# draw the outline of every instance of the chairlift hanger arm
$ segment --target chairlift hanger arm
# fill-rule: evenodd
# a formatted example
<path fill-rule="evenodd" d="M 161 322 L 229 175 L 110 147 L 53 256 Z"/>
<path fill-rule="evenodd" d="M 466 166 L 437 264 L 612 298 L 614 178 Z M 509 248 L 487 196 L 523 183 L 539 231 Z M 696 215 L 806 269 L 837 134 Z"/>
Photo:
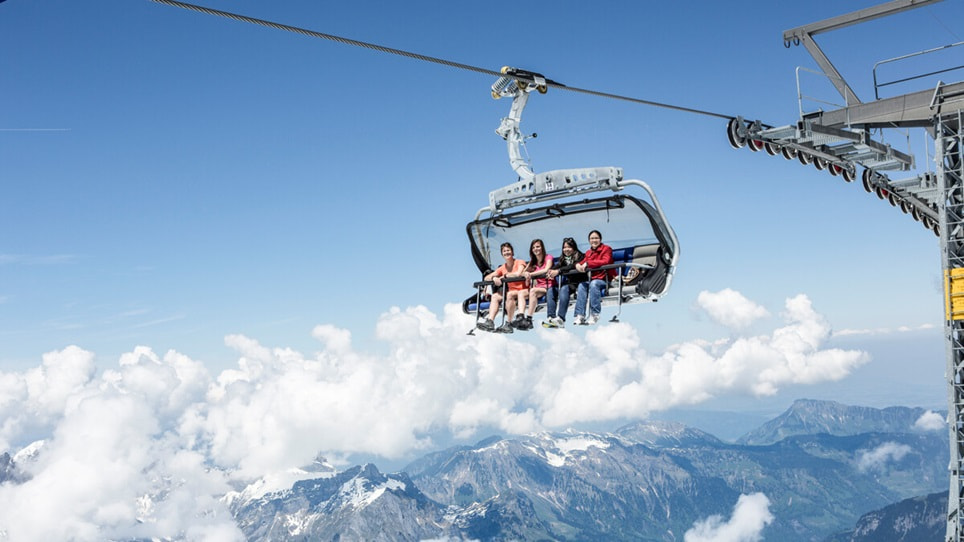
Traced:
<path fill-rule="evenodd" d="M 494 99 L 511 96 L 513 100 L 508 116 L 502 119 L 500 126 L 495 130 L 506 142 L 511 165 L 521 180 L 530 181 L 536 176 L 520 153 L 520 146 L 525 138 L 520 129 L 522 113 L 527 104 L 529 93 L 535 91 L 545 94 L 550 83 L 556 86 L 564 86 L 547 79 L 542 75 L 534 72 L 505 66 L 501 70 L 502 76 L 491 86 L 491 94 Z"/>
<path fill-rule="evenodd" d="M 518 181 L 491 192 L 489 211 L 496 212 L 535 201 L 559 197 L 583 190 L 611 189 L 618 190 L 618 183 L 622 178 L 622 168 L 605 167 L 569 169 L 535 173 L 523 157 L 520 148 L 525 138 L 520 129 L 522 113 L 527 104 L 530 92 L 537 91 L 542 94 L 546 93 L 549 86 L 564 86 L 537 73 L 506 66 L 501 69 L 502 76 L 491 86 L 492 98 L 513 97 L 508 117 L 502 119 L 496 133 L 506 140 L 510 164 L 519 177 Z"/>

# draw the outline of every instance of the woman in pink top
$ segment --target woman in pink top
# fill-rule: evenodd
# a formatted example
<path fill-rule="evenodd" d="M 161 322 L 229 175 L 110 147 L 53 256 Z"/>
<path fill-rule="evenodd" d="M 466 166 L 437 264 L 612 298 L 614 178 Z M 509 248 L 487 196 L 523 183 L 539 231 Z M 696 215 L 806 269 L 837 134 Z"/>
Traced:
<path fill-rule="evenodd" d="M 521 314 L 512 324 L 518 329 L 532 329 L 532 317 L 541 297 L 545 295 L 550 285 L 550 280 L 547 275 L 553 264 L 553 257 L 546 252 L 543 241 L 535 238 L 530 245 L 530 259 L 523 274 L 529 287 L 528 306 L 525 316 Z"/>

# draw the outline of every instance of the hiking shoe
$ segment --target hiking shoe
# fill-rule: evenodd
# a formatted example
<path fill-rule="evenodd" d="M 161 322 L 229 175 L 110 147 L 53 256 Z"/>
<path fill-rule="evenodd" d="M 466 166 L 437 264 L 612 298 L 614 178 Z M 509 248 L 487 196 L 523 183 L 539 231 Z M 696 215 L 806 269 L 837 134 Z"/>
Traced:
<path fill-rule="evenodd" d="M 599 321 L 599 315 L 595 314 L 594 314 L 589 317 L 589 319 L 587 325 L 594 325 L 598 323 Z"/>
<path fill-rule="evenodd" d="M 577 315 L 574 320 L 574 325 L 587 325 L 587 322 L 585 316 L 581 315 Z"/>
<path fill-rule="evenodd" d="M 532 329 L 532 318 L 524 315 L 516 318 L 512 325 L 515 329 L 520 330 L 525 330 Z"/>
<path fill-rule="evenodd" d="M 481 330 L 490 332 L 494 331 L 495 327 L 493 322 L 488 319 L 482 319 L 481 321 L 477 322 L 476 327 Z"/>
<path fill-rule="evenodd" d="M 505 323 L 495 330 L 495 332 L 500 333 L 512 333 L 514 332 L 513 327 L 510 323 Z"/>

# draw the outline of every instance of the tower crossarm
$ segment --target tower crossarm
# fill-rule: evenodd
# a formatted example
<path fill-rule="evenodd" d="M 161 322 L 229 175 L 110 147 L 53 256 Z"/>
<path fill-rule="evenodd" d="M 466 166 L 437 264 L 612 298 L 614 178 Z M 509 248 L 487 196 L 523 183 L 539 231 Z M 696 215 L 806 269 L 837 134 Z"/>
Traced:
<path fill-rule="evenodd" d="M 783 37 L 785 41 L 793 40 L 807 34 L 812 35 L 830 31 L 898 13 L 907 10 L 937 2 L 942 0 L 893 0 L 893 1 L 862 9 L 857 11 L 801 26 L 784 32 Z"/>
<path fill-rule="evenodd" d="M 802 43 L 844 99 L 848 105 L 854 105 L 862 103 L 849 85 L 815 41 L 813 35 L 845 27 L 930 4 L 942 0 L 894 0 L 892 1 L 785 31 L 783 37 L 785 46 L 789 47 L 791 43 L 798 44 Z"/>
<path fill-rule="evenodd" d="M 856 126 L 863 128 L 893 128 L 932 127 L 934 116 L 941 110 L 956 110 L 964 107 L 964 81 L 950 84 L 941 84 L 936 88 L 849 106 L 831 111 L 813 113 L 807 116 L 814 123 L 825 127 L 838 128 Z"/>

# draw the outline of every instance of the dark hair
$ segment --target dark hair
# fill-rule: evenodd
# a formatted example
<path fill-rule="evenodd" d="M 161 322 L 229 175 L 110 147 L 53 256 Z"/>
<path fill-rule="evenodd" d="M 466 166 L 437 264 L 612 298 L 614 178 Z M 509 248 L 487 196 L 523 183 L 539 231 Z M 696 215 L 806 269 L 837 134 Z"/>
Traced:
<path fill-rule="evenodd" d="M 505 242 L 500 245 L 500 253 L 504 248 L 508 247 L 513 253 L 514 255 L 514 249 L 510 242 Z"/>
<path fill-rule="evenodd" d="M 588 233 L 590 234 L 586 237 L 591 237 L 593 233 L 597 234 L 599 237 L 601 241 L 603 237 L 601 233 L 597 230 L 592 230 Z"/>
<path fill-rule="evenodd" d="M 571 237 L 565 237 L 562 242 L 563 249 L 567 244 L 570 245 L 573 249 L 578 251 L 578 247 L 576 241 Z"/>
<path fill-rule="evenodd" d="M 547 255 L 544 243 L 541 239 L 534 239 L 530 244 L 529 254 L 530 256 L 530 260 L 527 267 L 532 267 L 537 264 L 544 262 Z M 542 248 L 542 262 L 538 261 L 535 255 L 533 249 L 537 242 Z"/>

